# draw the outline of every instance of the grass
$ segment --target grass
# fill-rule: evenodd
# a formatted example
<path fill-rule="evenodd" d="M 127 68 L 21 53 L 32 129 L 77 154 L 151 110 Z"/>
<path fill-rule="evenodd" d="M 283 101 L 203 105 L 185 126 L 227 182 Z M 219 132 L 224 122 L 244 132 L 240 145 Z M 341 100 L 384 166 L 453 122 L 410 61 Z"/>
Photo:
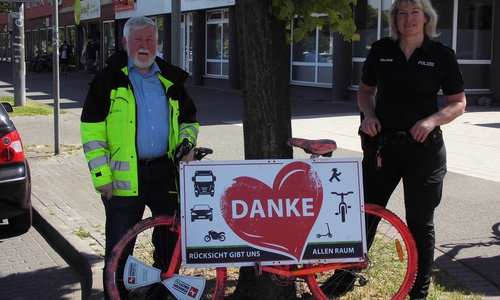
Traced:
<path fill-rule="evenodd" d="M 40 104 L 30 100 L 26 100 L 26 106 L 14 106 L 14 97 L 7 97 L 3 96 L 5 97 L 0 97 L 0 102 L 8 102 L 14 107 L 14 111 L 9 113 L 10 116 L 29 116 L 46 115 L 50 115 L 54 113 L 54 109 L 48 105 Z M 67 113 L 61 110 L 61 114 Z"/>
<path fill-rule="evenodd" d="M 426 300 L 480 300 L 484 298 L 482 296 L 471 292 L 467 287 L 456 280 L 453 276 L 446 272 L 440 269 L 434 268 L 432 276 L 430 290 L 430 294 Z"/>
<path fill-rule="evenodd" d="M 79 230 L 74 230 L 73 232 L 74 234 L 82 239 L 87 238 L 91 236 L 90 233 L 91 232 L 86 231 L 82 228 L 77 229 Z"/>
<path fill-rule="evenodd" d="M 28 145 L 24 147 L 24 148 L 27 153 L 44 154 L 49 154 L 54 152 L 54 150 L 55 146 L 52 144 L 48 144 L 43 146 L 32 145 Z M 75 152 L 79 152 L 83 149 L 83 145 L 78 145 L 60 144 L 60 148 L 62 152 L 69 154 L 74 154 Z"/>

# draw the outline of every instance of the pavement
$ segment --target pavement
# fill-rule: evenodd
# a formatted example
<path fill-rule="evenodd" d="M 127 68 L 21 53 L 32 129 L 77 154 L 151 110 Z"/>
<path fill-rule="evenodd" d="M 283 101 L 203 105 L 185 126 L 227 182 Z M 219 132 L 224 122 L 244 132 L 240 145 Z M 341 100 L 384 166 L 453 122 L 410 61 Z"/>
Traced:
<path fill-rule="evenodd" d="M 33 185 L 32 189 L 35 225 L 65 259 L 82 273 L 82 299 L 102 299 L 102 274 L 104 247 L 104 232 L 105 216 L 100 197 L 94 192 L 81 146 L 79 124 L 81 109 L 88 87 L 89 75 L 72 72 L 60 78 L 60 91 L 59 106 L 65 113 L 58 116 L 12 117 L 22 138 L 31 167 Z M 436 265 L 488 300 L 500 299 L 500 167 L 500 108 L 468 106 L 465 114 L 453 122 L 443 127 L 448 156 L 448 168 L 442 202 L 436 212 Z M 243 133 L 241 117 L 241 92 L 189 86 L 188 90 L 194 99 L 199 111 L 198 117 L 200 124 L 199 144 L 214 149 L 214 154 L 206 158 L 210 160 L 223 160 L 244 159 Z M 362 156 L 357 132 L 359 117 L 355 103 L 345 102 L 314 101 L 306 99 L 292 99 L 292 124 L 293 136 L 307 138 L 333 138 L 339 145 L 336 157 L 347 157 Z M 26 99 L 54 106 L 53 73 L 36 73 L 28 72 L 26 78 Z M 11 65 L 7 63 L 0 63 L 0 96 L 13 96 Z M 400 185 L 392 197 L 389 208 L 403 217 L 402 190 Z M 297 158 L 307 158 L 305 154 L 295 149 L 293 154 Z"/>

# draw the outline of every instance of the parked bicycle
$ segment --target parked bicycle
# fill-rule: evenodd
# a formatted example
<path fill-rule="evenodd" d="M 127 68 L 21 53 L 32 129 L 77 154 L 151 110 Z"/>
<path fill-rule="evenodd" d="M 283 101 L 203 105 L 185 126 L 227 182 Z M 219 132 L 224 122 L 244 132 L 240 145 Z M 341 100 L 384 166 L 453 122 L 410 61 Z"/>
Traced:
<path fill-rule="evenodd" d="M 41 72 L 46 70 L 47 71 L 52 71 L 53 69 L 53 54 L 51 53 L 47 53 L 42 51 L 38 51 L 38 52 L 32 54 L 28 61 L 26 62 L 27 70 L 30 71 Z"/>
<path fill-rule="evenodd" d="M 364 209 L 366 232 L 375 235 L 366 242 L 369 250 L 361 260 L 353 262 L 338 262 L 328 263 L 322 262 L 299 264 L 283 264 L 264 265 L 256 260 L 254 264 L 257 276 L 267 273 L 277 285 L 301 284 L 308 288 L 307 293 L 318 299 L 334 299 L 330 292 L 338 282 L 329 280 L 334 275 L 338 278 L 349 276 L 354 279 L 350 284 L 359 287 L 352 292 L 352 299 L 404 299 L 412 287 L 417 271 L 417 254 L 415 242 L 408 228 L 401 219 L 387 209 L 377 205 L 366 203 Z M 158 216 L 142 220 L 127 232 L 113 249 L 106 272 L 106 282 L 111 299 L 139 299 L 154 284 L 162 283 L 179 299 L 223 299 L 227 285 L 227 268 L 204 266 L 193 268 L 186 268 L 183 264 L 187 258 L 182 257 L 181 217 L 177 216 Z M 175 247 L 175 251 L 170 263 L 165 263 L 163 268 L 152 267 L 154 261 L 159 259 L 153 255 L 158 252 L 150 241 L 154 230 L 170 230 L 180 233 Z M 291 146 L 300 147 L 314 159 L 320 156 L 329 157 L 336 148 L 335 142 L 331 140 L 309 140 L 293 138 L 286 143 Z M 128 288 L 130 298 L 120 298 L 120 287 Z"/>

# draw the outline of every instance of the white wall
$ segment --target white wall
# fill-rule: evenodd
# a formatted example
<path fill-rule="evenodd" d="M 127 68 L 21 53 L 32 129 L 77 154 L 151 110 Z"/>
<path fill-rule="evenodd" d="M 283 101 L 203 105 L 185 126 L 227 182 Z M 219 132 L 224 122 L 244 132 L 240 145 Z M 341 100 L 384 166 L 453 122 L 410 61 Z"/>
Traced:
<path fill-rule="evenodd" d="M 163 14 L 167 13 L 171 13 L 171 1 L 159 0 L 137 0 L 136 9 L 127 11 L 119 12 L 115 13 L 115 19 L 124 19 L 136 16 L 150 16 Z M 207 9 L 221 7 L 233 6 L 236 0 L 181 0 L 181 11 L 189 11 L 203 9 Z"/>

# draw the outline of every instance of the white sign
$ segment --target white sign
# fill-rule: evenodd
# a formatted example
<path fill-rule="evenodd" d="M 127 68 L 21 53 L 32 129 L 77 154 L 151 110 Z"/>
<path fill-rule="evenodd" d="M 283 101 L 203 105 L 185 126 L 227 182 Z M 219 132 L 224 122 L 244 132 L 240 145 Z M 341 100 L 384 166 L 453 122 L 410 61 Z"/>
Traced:
<path fill-rule="evenodd" d="M 101 5 L 100 0 L 81 0 L 80 2 L 81 16 L 81 20 L 86 20 L 90 19 L 99 18 L 101 17 Z"/>
<path fill-rule="evenodd" d="M 277 264 L 291 264 L 321 262 L 353 262 L 362 261 L 366 252 L 361 167 L 361 159 L 311 159 L 309 160 L 254 160 L 222 162 L 199 161 L 181 164 L 180 173 L 182 248 L 186 266 L 191 267 L 214 266 L 249 266 L 258 261 L 264 265 Z"/>

